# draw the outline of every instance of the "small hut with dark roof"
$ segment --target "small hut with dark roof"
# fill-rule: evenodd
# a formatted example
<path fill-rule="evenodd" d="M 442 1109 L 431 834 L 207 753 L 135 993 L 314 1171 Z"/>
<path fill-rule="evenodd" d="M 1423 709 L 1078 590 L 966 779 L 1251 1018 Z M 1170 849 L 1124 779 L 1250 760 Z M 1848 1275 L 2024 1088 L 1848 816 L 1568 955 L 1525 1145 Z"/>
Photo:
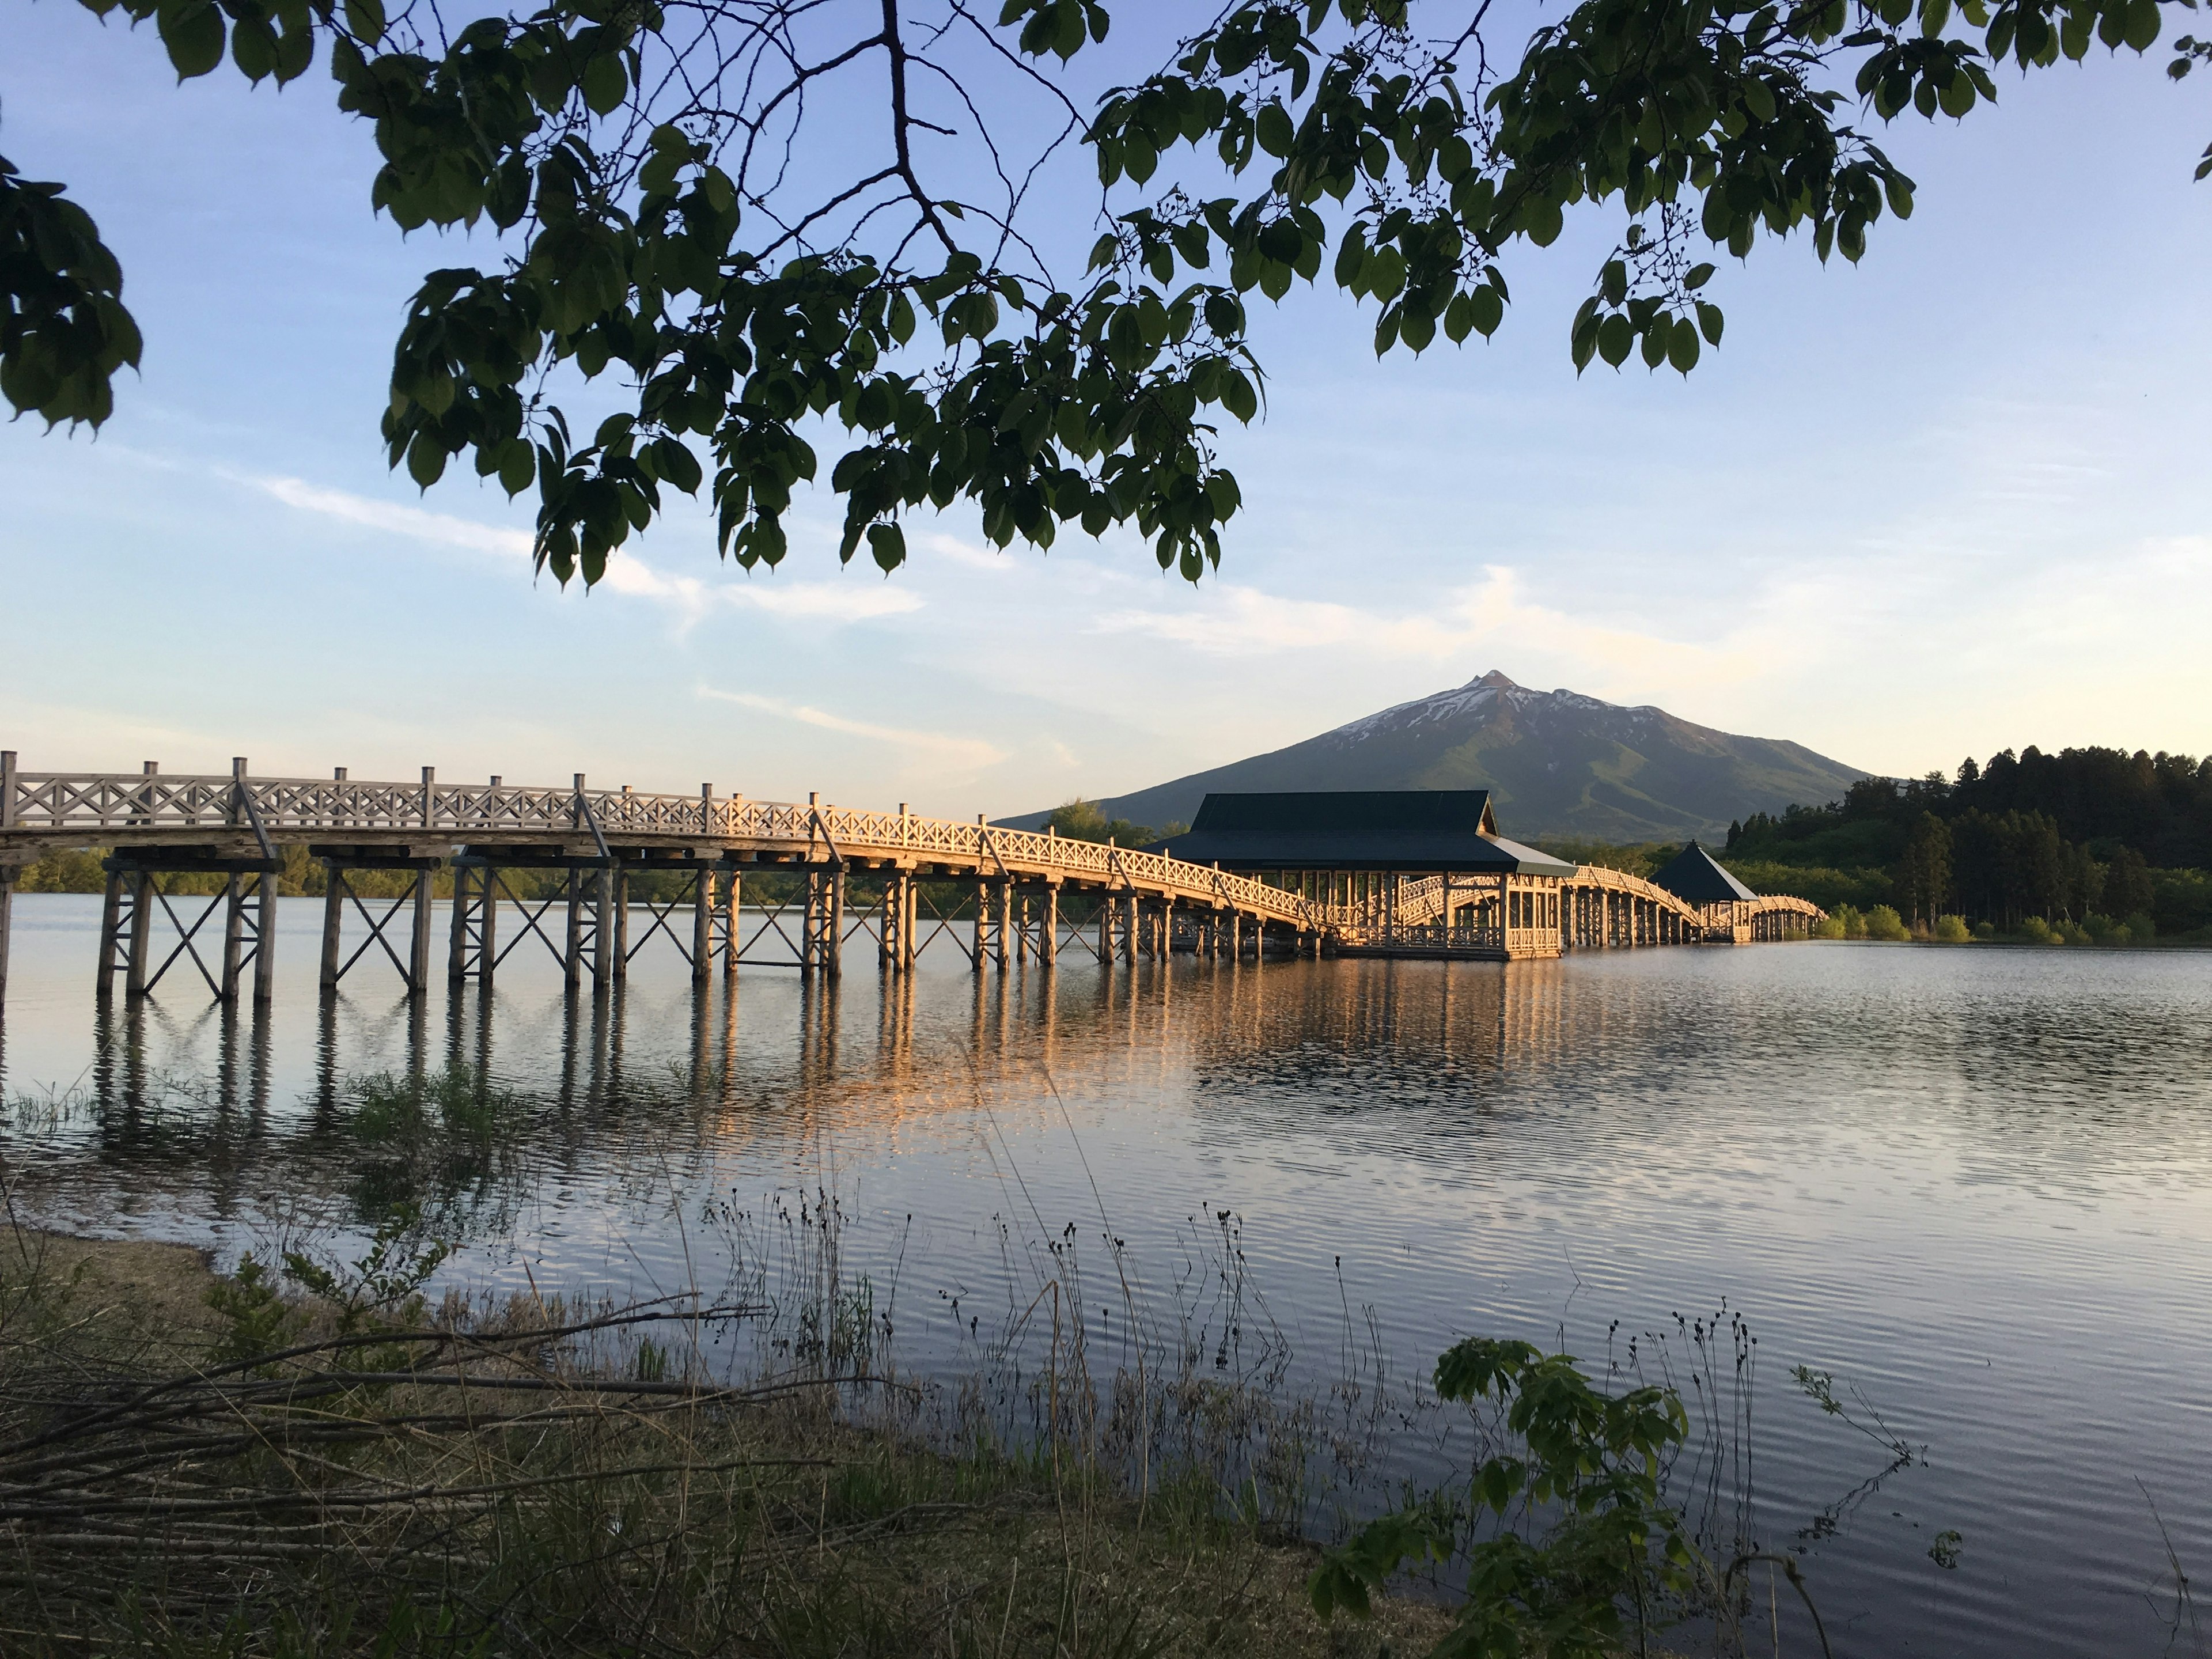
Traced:
<path fill-rule="evenodd" d="M 1717 862 L 1693 839 L 1681 852 L 1650 878 L 1652 882 L 1692 905 L 1754 901 L 1757 896 Z"/>

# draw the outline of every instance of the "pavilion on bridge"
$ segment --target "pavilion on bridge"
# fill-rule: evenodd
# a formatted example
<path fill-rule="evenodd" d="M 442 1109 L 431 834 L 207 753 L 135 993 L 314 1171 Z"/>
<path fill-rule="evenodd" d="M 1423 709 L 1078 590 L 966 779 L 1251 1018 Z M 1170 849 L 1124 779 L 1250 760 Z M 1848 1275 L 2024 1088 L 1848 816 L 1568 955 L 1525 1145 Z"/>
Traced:
<path fill-rule="evenodd" d="M 1699 906 L 1757 902 L 1758 896 L 1717 862 L 1693 838 L 1682 851 L 1650 877 L 1651 883 L 1673 893 L 1689 904 Z"/>
<path fill-rule="evenodd" d="M 1500 957 L 1557 956 L 1563 942 L 1563 885 L 1577 873 L 1577 866 L 1498 835 L 1487 790 L 1208 793 L 1191 830 L 1146 850 L 1261 879 L 1337 907 L 1353 919 L 1337 932 L 1338 953 Z"/>

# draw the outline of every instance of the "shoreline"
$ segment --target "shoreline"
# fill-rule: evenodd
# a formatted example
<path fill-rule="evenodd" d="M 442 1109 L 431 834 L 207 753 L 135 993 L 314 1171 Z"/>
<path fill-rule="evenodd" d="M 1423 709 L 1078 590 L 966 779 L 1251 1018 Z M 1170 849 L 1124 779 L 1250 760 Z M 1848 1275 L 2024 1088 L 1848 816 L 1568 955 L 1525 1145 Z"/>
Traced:
<path fill-rule="evenodd" d="M 1449 1625 L 1442 1607 L 1404 1596 L 1378 1601 L 1373 1620 L 1321 1622 L 1306 1595 L 1320 1551 L 1239 1513 L 1214 1490 L 1162 1481 L 1140 1502 L 1067 1434 L 1046 1449 L 927 1443 L 896 1416 L 831 1407 L 832 1382 L 759 1377 L 735 1388 L 683 1382 L 679 1318 L 663 1340 L 601 1322 L 583 1338 L 514 1344 L 586 1310 L 390 1304 L 387 1335 L 397 1352 L 403 1328 L 457 1333 L 483 1380 L 473 1423 L 423 1417 L 425 1383 L 386 1356 L 357 1388 L 321 1382 L 311 1423 L 270 1403 L 301 1361 L 245 1364 L 239 1339 L 331 1345 L 299 1376 L 338 1376 L 380 1328 L 356 1320 L 358 1285 L 307 1297 L 251 1269 L 225 1278 L 191 1245 L 17 1230 L 0 1237 L 0 1383 L 52 1374 L 51 1361 L 134 1387 L 205 1388 L 227 1360 L 265 1423 L 254 1444 L 171 1471 L 142 1521 L 94 1522 L 128 1552 L 65 1545 L 101 1571 L 100 1582 L 53 1561 L 54 1526 L 0 1519 L 28 1578 L 0 1573 L 0 1615 L 27 1656 L 82 1652 L 88 1639 L 126 1652 L 131 1620 L 184 1643 L 249 1623 L 258 1637 L 225 1652 L 275 1655 L 286 1626 L 317 1654 L 373 1653 L 387 1633 L 465 1620 L 482 1594 L 449 1595 L 457 1570 L 492 1573 L 505 1557 L 572 1558 L 571 1573 L 600 1583 L 598 1610 L 535 1574 L 505 1590 L 509 1621 L 562 1621 L 568 1651 L 629 1651 L 630 1634 L 696 1652 L 703 1585 L 719 1573 L 746 1586 L 716 1607 L 718 1652 L 793 1651 L 793 1630 L 842 1632 L 824 1651 L 886 1655 L 935 1651 L 965 1631 L 964 1652 L 1324 1656 L 1342 1659 L 1426 1650 Z M 165 1504 L 219 1479 L 226 1504 L 266 1519 L 207 1533 Z M 11 1441 L 70 1420 L 61 1400 L 27 1407 L 21 1389 L 0 1386 Z M 605 1533 L 570 1512 L 588 1493 L 619 1534 L 654 1540 L 617 1568 L 605 1560 Z M 309 1455 L 286 1438 L 304 1431 L 328 1439 L 334 1404 L 361 1443 Z M 482 1510 L 471 1494 L 500 1485 L 542 1487 L 556 1497 Z M 440 1513 L 457 1529 L 452 1547 L 427 1550 L 410 1532 Z M 418 1494 L 399 1515 L 360 1505 L 397 1484 Z M 485 1429 L 501 1407 L 529 1430 Z M 596 1642 L 574 1636 L 620 1606 Z M 393 1442 L 383 1424 L 415 1424 Z"/>

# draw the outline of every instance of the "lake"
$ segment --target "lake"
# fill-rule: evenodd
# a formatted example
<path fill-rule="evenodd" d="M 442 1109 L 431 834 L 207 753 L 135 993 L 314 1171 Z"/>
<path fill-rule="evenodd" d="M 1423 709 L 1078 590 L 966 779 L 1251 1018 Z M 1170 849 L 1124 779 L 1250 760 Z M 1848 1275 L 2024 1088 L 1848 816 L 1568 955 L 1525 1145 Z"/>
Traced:
<path fill-rule="evenodd" d="M 442 1273 L 468 1285 L 643 1292 L 716 1285 L 834 1201 L 842 1255 L 908 1371 L 956 1373 L 1056 1274 L 1097 1334 L 1168 1309 L 1293 1389 L 1377 1365 L 1410 1380 L 1458 1334 L 1514 1334 L 1592 1359 L 1664 1352 L 1686 1384 L 1702 1340 L 1726 1371 L 1735 1317 L 1757 1341 L 1749 1434 L 1748 1515 L 1766 1547 L 1798 1550 L 1838 1654 L 2162 1654 L 2179 1616 L 2166 1539 L 2186 1572 L 2212 1571 L 2212 953 L 1796 944 L 1588 953 L 1556 963 L 1200 962 L 977 975 L 940 944 L 906 985 L 883 986 L 869 953 L 831 990 L 763 967 L 696 1000 L 681 959 L 656 940 L 614 999 L 565 998 L 550 961 L 514 958 L 489 1004 L 473 988 L 415 1011 L 366 965 L 325 1009 L 313 983 L 320 901 L 281 902 L 276 1002 L 265 1020 L 228 1016 L 174 975 L 138 1012 L 92 996 L 97 897 L 19 895 L 1 1077 L 11 1108 L 0 1139 L 19 1214 L 58 1227 L 201 1242 L 223 1259 L 302 1236 L 340 1255 L 397 1181 L 461 1247 Z M 483 1065 L 520 1104 L 487 1162 L 432 1172 L 377 1170 L 331 1125 L 332 1102 L 368 1073 L 429 1072 Z M 1864 1434 L 1821 1410 L 1790 1376 L 1800 1364 L 1826 1374 Z M 1388 1467 L 1443 1475 L 1413 1429 Z M 1929 1554 L 1945 1531 L 1961 1534 L 1954 1568 Z"/>

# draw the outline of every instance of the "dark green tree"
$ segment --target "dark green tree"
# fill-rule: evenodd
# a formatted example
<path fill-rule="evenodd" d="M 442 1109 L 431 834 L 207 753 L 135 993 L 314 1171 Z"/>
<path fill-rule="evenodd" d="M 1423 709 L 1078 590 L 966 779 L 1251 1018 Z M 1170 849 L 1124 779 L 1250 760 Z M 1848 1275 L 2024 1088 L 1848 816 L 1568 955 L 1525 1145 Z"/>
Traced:
<path fill-rule="evenodd" d="M 905 514 L 968 501 L 998 545 L 1134 522 L 1166 566 L 1194 580 L 1213 563 L 1241 494 L 1213 444 L 1221 421 L 1254 418 L 1263 380 L 1246 338 L 1247 301 L 1324 279 L 1375 307 L 1377 352 L 1493 333 L 1510 302 L 1502 259 L 1516 244 L 1551 245 L 1571 210 L 1609 210 L 1620 231 L 1570 331 L 1573 362 L 1690 368 L 1723 337 L 1709 250 L 1747 256 L 1761 238 L 1808 234 L 1820 256 L 1859 259 L 1879 219 L 1911 211 L 1914 186 L 1869 134 L 1899 116 L 1960 118 L 1997 95 L 1994 73 L 2157 44 L 2174 0 L 1584 0 L 1521 43 L 1500 39 L 1481 0 L 1231 0 L 1143 79 L 1078 108 L 1069 62 L 1109 28 L 1100 0 L 1006 0 L 994 20 L 956 0 L 557 0 L 528 11 L 352 0 L 82 0 L 154 28 L 180 78 L 235 70 L 283 85 L 325 65 L 341 107 L 369 123 L 382 161 L 371 202 L 401 228 L 489 225 L 500 233 L 489 265 L 431 271 L 400 328 L 383 432 L 391 461 L 427 489 L 456 459 L 538 500 L 537 557 L 560 578 L 599 579 L 611 550 L 659 515 L 668 489 L 709 495 L 725 553 L 748 565 L 781 560 L 793 489 L 821 471 L 808 431 L 846 434 L 828 482 L 846 503 L 842 556 L 903 562 Z M 113 376 L 139 356 L 118 263 L 62 188 L 0 168 L 0 388 L 17 410 L 97 426 L 112 410 Z M 1102 185 L 1101 234 L 1079 280 L 1058 276 L 1029 237 L 1039 165 L 1065 143 L 1089 147 Z M 2205 54 L 2185 34 L 2168 67 L 2179 77 Z M 823 180 L 868 131 L 878 153 Z"/>
<path fill-rule="evenodd" d="M 2151 913 L 2154 902 L 2154 888 L 2148 865 L 2141 854 L 2131 848 L 2123 847 L 2116 851 L 2106 872 L 2102 902 L 2108 914 L 2123 920 Z"/>
<path fill-rule="evenodd" d="M 1952 833 L 1948 824 L 1932 813 L 1923 812 L 1914 826 L 1894 873 L 1894 883 L 1899 901 L 1909 918 L 1932 923 L 1947 908 L 1952 896 Z"/>

